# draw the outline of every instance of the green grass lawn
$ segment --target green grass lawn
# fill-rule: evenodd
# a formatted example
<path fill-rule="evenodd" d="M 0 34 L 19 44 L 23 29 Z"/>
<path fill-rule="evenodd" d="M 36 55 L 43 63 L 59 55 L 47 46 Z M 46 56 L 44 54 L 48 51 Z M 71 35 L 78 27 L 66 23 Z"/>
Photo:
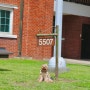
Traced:
<path fill-rule="evenodd" d="M 39 73 L 41 65 L 45 63 L 49 63 L 45 61 L 28 60 L 11 59 L 7 60 L 0 60 L 0 90 L 90 90 L 90 66 L 81 65 L 73 64 L 67 64 L 67 66 L 70 70 L 69 72 L 65 72 L 65 73 L 59 75 L 59 80 L 57 81 L 53 80 L 55 81 L 52 83 L 47 83 L 45 82 L 39 83 L 37 80 L 39 76 Z M 54 77 L 54 75 L 55 74 L 51 73 L 51 76 Z"/>

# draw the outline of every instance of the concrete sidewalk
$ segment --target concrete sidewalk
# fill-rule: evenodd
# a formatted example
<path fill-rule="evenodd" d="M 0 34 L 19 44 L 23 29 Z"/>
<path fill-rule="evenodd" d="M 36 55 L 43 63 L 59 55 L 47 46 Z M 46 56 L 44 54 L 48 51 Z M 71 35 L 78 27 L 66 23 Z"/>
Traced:
<path fill-rule="evenodd" d="M 70 59 L 64 58 L 66 62 L 67 63 L 76 64 L 89 65 L 90 65 L 90 60 L 86 61 L 87 60 L 82 60 Z"/>

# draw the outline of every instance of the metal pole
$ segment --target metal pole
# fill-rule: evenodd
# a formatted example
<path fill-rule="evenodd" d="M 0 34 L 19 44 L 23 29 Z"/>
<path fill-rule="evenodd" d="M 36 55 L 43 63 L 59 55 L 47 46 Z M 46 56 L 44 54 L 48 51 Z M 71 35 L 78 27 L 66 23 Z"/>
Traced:
<path fill-rule="evenodd" d="M 58 79 L 58 28 L 60 27 L 56 26 L 56 34 L 57 32 L 56 41 L 56 62 L 55 73 L 55 77 L 57 81 Z"/>
<path fill-rule="evenodd" d="M 23 24 L 23 16 L 24 4 L 24 0 L 21 0 L 20 3 L 20 22 L 19 29 L 19 33 L 18 46 L 18 56 L 20 57 L 21 56 L 22 48 L 22 36 Z"/>

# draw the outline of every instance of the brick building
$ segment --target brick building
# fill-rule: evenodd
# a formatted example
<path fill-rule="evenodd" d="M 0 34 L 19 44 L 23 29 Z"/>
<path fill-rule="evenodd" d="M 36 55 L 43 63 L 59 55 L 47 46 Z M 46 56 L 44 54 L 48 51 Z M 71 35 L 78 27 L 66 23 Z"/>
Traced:
<path fill-rule="evenodd" d="M 62 39 L 63 37 L 62 44 L 62 56 L 66 58 L 79 59 L 90 59 L 90 13 L 89 15 L 90 11 L 90 1 L 88 0 L 64 0 L 63 7 L 63 19 L 62 23 L 63 21 L 62 25 L 63 23 L 62 32 Z"/>
<path fill-rule="evenodd" d="M 0 48 L 4 48 L 10 52 L 14 53 L 12 54 L 10 54 L 9 57 L 14 57 L 18 56 L 27 57 L 31 57 L 37 59 L 51 58 L 53 51 L 52 46 L 38 46 L 38 40 L 36 36 L 39 33 L 52 33 L 53 29 L 52 27 L 53 21 L 53 17 L 56 5 L 55 7 L 55 4 L 56 0 L 24 0 L 23 5 L 21 2 L 22 0 L 0 0 Z M 62 43 L 59 44 L 62 44 L 62 57 L 69 58 L 86 59 L 90 58 L 90 45 L 89 41 L 90 27 L 90 1 L 88 0 L 60 0 L 63 1 L 63 11 L 62 30 Z M 53 9 L 54 7 L 54 11 Z"/>
<path fill-rule="evenodd" d="M 52 48 L 51 46 L 47 46 L 41 47 L 43 46 L 38 46 L 36 34 L 40 33 L 38 32 L 47 33 L 51 33 L 52 31 L 53 15 L 53 11 L 54 1 L 52 0 L 24 0 L 24 2 L 22 3 L 23 0 L 0 0 L 0 48 L 4 48 L 10 52 L 14 53 L 12 54 L 10 54 L 9 57 L 14 57 L 19 56 L 26 57 L 30 57 L 38 59 L 46 58 L 50 58 L 52 54 Z M 20 7 L 21 5 L 21 9 Z"/>
<path fill-rule="evenodd" d="M 89 49 L 90 50 L 89 46 L 90 46 L 89 42 L 90 41 L 86 40 L 90 38 L 89 35 L 90 37 L 89 33 L 90 35 L 89 29 L 90 31 L 90 18 L 88 17 L 79 16 L 71 15 L 64 15 L 63 18 L 63 38 L 65 38 L 65 40 L 63 40 L 62 45 L 63 50 L 62 53 L 63 57 L 69 58 L 80 59 L 89 59 L 90 57 L 90 53 Z M 83 40 L 85 37 L 86 41 Z"/>

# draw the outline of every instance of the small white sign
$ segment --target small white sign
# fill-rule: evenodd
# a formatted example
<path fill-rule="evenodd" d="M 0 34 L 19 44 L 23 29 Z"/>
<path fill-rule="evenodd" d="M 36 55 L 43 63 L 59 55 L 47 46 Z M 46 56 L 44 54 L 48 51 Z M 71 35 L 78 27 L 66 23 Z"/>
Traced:
<path fill-rule="evenodd" d="M 45 38 L 47 39 L 43 38 L 45 39 L 39 39 L 39 45 L 53 45 L 54 43 L 54 39 L 53 38 L 49 39 Z"/>

